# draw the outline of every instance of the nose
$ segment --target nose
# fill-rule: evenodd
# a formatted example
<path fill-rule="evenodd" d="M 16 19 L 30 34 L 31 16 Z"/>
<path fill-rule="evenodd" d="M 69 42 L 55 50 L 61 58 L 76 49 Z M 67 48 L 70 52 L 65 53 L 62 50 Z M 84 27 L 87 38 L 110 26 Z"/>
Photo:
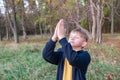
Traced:
<path fill-rule="evenodd" d="M 74 41 L 74 38 L 72 37 L 71 36 L 70 41 Z"/>
<path fill-rule="evenodd" d="M 74 40 L 74 38 L 71 38 L 71 40 Z"/>

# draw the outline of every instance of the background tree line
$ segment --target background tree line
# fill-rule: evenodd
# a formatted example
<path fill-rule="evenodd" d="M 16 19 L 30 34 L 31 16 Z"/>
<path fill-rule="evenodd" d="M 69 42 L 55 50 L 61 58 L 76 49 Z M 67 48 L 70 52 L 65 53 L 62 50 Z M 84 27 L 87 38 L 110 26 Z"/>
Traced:
<path fill-rule="evenodd" d="M 93 40 L 97 43 L 101 43 L 102 41 L 102 33 L 111 33 L 112 36 L 115 32 L 118 33 L 120 32 L 120 0 L 3 0 L 4 7 L 3 5 L 2 8 L 5 8 L 5 12 L 3 13 L 1 9 L 0 12 L 0 41 L 2 41 L 2 40 L 5 36 L 7 40 L 10 40 L 13 36 L 15 43 L 19 43 L 19 36 L 21 36 L 22 35 L 24 40 L 27 39 L 27 35 L 39 35 L 44 36 L 44 34 L 51 34 L 54 32 L 54 28 L 56 25 L 56 24 L 60 18 L 64 18 L 66 21 L 66 25 L 69 33 L 70 30 L 74 28 L 75 25 L 83 30 L 88 34 L 89 38 Z"/>

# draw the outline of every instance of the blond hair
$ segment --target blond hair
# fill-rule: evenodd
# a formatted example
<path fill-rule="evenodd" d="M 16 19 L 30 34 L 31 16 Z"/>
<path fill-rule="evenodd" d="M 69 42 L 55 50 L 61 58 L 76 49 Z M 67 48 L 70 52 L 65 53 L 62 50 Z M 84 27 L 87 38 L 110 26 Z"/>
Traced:
<path fill-rule="evenodd" d="M 87 43 L 88 39 L 88 36 L 84 31 L 79 28 L 76 28 L 71 31 L 72 32 L 76 32 L 80 33 Z"/>

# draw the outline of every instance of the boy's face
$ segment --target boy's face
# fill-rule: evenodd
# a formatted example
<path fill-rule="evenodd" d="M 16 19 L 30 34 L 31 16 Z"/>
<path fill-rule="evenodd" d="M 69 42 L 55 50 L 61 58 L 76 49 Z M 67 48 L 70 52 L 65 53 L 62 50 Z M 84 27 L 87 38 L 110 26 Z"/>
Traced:
<path fill-rule="evenodd" d="M 83 37 L 79 32 L 71 32 L 69 38 L 69 42 L 73 48 L 80 48 L 81 50 L 81 48 L 86 46 L 87 44 L 87 43 Z"/>

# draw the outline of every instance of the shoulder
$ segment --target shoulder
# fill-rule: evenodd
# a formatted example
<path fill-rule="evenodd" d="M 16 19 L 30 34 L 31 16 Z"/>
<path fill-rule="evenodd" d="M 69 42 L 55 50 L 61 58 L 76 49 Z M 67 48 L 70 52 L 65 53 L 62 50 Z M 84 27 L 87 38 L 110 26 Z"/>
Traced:
<path fill-rule="evenodd" d="M 77 53 L 82 54 L 89 54 L 89 52 L 84 50 L 79 50 L 81 51 L 77 51 Z"/>
<path fill-rule="evenodd" d="M 78 51 L 79 56 L 81 56 L 88 59 L 91 59 L 89 52 L 84 50 L 79 50 L 81 51 Z"/>

